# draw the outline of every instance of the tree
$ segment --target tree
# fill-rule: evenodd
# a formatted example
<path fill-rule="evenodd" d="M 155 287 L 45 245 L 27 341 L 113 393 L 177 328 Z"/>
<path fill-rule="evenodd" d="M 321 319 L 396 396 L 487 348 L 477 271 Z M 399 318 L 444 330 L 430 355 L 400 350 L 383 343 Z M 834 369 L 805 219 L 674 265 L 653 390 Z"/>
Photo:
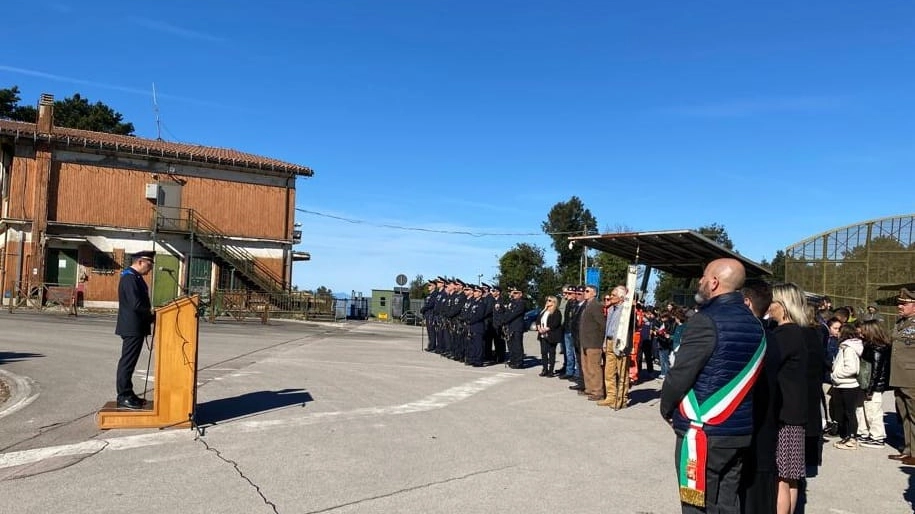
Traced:
<path fill-rule="evenodd" d="M 599 252 L 594 259 L 592 265 L 600 269 L 600 293 L 607 293 L 614 287 L 621 284 L 625 285 L 628 271 L 628 262 L 623 258 L 604 252 Z"/>
<path fill-rule="evenodd" d="M 134 127 L 132 123 L 123 122 L 123 115 L 101 102 L 91 104 L 77 92 L 71 97 L 55 101 L 54 106 L 54 126 L 64 127 L 123 135 L 133 135 Z M 0 89 L 0 117 L 7 117 L 13 120 L 36 123 L 38 110 L 34 107 L 17 105 L 20 101 L 19 90 L 17 86 L 7 89 Z"/>
<path fill-rule="evenodd" d="M 332 290 L 322 285 L 317 288 L 315 292 L 315 296 L 326 295 L 330 295 L 332 294 Z"/>
<path fill-rule="evenodd" d="M 8 118 L 17 121 L 35 122 L 37 117 L 37 110 L 33 107 L 18 105 L 21 99 L 18 85 L 7 89 L 0 89 L 0 118 Z"/>
<path fill-rule="evenodd" d="M 526 243 L 519 243 L 499 258 L 499 282 L 502 287 L 517 287 L 533 298 L 539 298 L 540 293 L 538 279 L 544 276 L 544 250 L 538 246 Z"/>
<path fill-rule="evenodd" d="M 557 253 L 557 273 L 566 282 L 573 283 L 578 281 L 579 271 L 582 256 L 580 247 L 569 248 L 568 236 L 577 234 L 582 235 L 596 233 L 597 221 L 590 211 L 577 196 L 573 196 L 566 202 L 560 202 L 554 205 L 548 213 L 547 220 L 542 223 L 542 230 L 551 236 L 553 243 L 553 247 Z"/>
<path fill-rule="evenodd" d="M 726 231 L 725 227 L 716 223 L 712 223 L 711 225 L 700 227 L 695 231 L 724 247 L 730 250 L 734 251 L 734 246 Z"/>
<path fill-rule="evenodd" d="M 425 281 L 422 274 L 417 274 L 414 279 L 410 281 L 409 286 L 409 297 L 412 299 L 423 299 L 426 295 L 426 289 L 427 281 Z"/>
<path fill-rule="evenodd" d="M 786 256 L 784 250 L 778 250 L 775 255 L 775 256 L 771 262 L 765 259 L 759 262 L 762 266 L 768 268 L 773 272 L 772 279 L 773 282 L 778 283 L 785 282 L 785 278 Z"/>

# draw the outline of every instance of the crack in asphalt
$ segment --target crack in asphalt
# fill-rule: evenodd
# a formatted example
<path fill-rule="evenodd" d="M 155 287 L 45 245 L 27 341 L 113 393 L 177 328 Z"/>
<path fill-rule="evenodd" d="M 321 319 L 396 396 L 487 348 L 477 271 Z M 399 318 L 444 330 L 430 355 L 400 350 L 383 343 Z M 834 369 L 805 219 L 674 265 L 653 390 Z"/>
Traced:
<path fill-rule="evenodd" d="M 438 481 L 431 482 L 410 487 L 384 494 L 344 503 L 318 510 L 308 511 L 304 514 L 318 514 L 331 511 L 380 499 L 392 497 L 401 494 L 415 491 L 439 485 L 462 480 L 475 476 L 480 475 L 497 472 L 517 467 L 513 465 L 481 470 Z"/>
<path fill-rule="evenodd" d="M 203 436 L 199 436 L 194 439 L 200 442 L 206 450 L 215 454 L 217 458 L 231 465 L 239 476 L 251 486 L 266 505 L 270 507 L 275 514 L 279 514 L 276 505 L 267 498 L 259 486 L 244 473 L 237 462 L 224 456 L 219 450 L 211 446 L 204 440 Z"/>

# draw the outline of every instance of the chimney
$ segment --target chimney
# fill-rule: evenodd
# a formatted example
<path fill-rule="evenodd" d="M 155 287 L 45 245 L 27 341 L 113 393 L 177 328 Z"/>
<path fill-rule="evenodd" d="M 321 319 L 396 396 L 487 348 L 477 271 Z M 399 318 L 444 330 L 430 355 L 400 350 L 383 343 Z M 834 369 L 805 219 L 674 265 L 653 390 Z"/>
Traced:
<path fill-rule="evenodd" d="M 37 132 L 41 134 L 51 134 L 53 127 L 53 121 L 54 99 L 53 95 L 45 93 L 43 93 L 40 98 L 38 108 Z"/>

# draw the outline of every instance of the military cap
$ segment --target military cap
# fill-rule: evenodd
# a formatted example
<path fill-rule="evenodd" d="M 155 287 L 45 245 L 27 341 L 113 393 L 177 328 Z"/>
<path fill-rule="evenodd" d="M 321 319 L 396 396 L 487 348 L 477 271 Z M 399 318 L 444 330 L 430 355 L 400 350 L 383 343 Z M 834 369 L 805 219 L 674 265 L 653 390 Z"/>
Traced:
<path fill-rule="evenodd" d="M 481 292 L 483 291 L 483 287 L 480 285 L 472 285 L 471 288 L 474 292 Z"/>
<path fill-rule="evenodd" d="M 139 251 L 141 252 L 134 253 L 131 260 L 136 261 L 142 259 L 154 260 L 155 256 L 155 251 Z"/>
<path fill-rule="evenodd" d="M 496 286 L 493 286 L 489 289 L 494 292 L 500 292 L 500 294 L 502 290 L 500 287 Z"/>
<path fill-rule="evenodd" d="M 576 294 L 583 294 L 585 291 L 585 287 L 583 286 L 576 286 L 574 289 Z"/>
<path fill-rule="evenodd" d="M 896 303 L 915 303 L 915 293 L 910 292 L 907 288 L 901 288 L 899 294 L 896 299 Z"/>
<path fill-rule="evenodd" d="M 436 283 L 445 283 L 445 279 L 443 277 L 439 276 L 437 276 L 434 281 Z"/>
<path fill-rule="evenodd" d="M 521 292 L 520 288 L 513 286 L 511 286 L 507 288 L 511 293 L 517 292 L 519 293 Z"/>
<path fill-rule="evenodd" d="M 481 285 L 480 286 L 482 290 L 487 291 L 491 289 L 491 287 L 489 284 L 485 283 L 481 283 Z"/>

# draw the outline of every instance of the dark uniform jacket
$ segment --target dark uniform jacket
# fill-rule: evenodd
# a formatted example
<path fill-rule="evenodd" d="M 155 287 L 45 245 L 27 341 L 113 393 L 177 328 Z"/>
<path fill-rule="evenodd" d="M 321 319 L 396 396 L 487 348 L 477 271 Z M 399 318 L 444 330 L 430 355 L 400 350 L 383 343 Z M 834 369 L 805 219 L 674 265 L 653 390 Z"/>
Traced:
<path fill-rule="evenodd" d="M 512 299 L 503 316 L 502 321 L 507 326 L 507 330 L 511 333 L 524 332 L 525 329 L 524 324 L 524 301 L 520 299 Z"/>
<path fill-rule="evenodd" d="M 661 393 L 660 412 L 665 419 L 673 418 L 674 429 L 679 434 L 685 434 L 690 422 L 679 412 L 679 404 L 691 389 L 695 391 L 697 400 L 700 405 L 713 394 L 720 390 L 737 375 L 749 362 L 763 339 L 764 331 L 760 322 L 744 304 L 742 293 L 732 292 L 711 298 L 686 324 L 675 363 L 664 382 Z M 709 437 L 726 437 L 737 447 L 748 446 L 753 429 L 753 399 L 751 390 L 726 421 L 718 425 L 707 425 L 703 428 Z M 804 391 L 803 374 L 800 386 Z"/>
<path fill-rule="evenodd" d="M 115 334 L 125 337 L 143 337 L 151 334 L 151 325 L 153 321 L 153 317 L 147 284 L 142 276 L 132 268 L 128 268 L 121 272 L 118 289 L 119 306 L 116 325 Z"/>

